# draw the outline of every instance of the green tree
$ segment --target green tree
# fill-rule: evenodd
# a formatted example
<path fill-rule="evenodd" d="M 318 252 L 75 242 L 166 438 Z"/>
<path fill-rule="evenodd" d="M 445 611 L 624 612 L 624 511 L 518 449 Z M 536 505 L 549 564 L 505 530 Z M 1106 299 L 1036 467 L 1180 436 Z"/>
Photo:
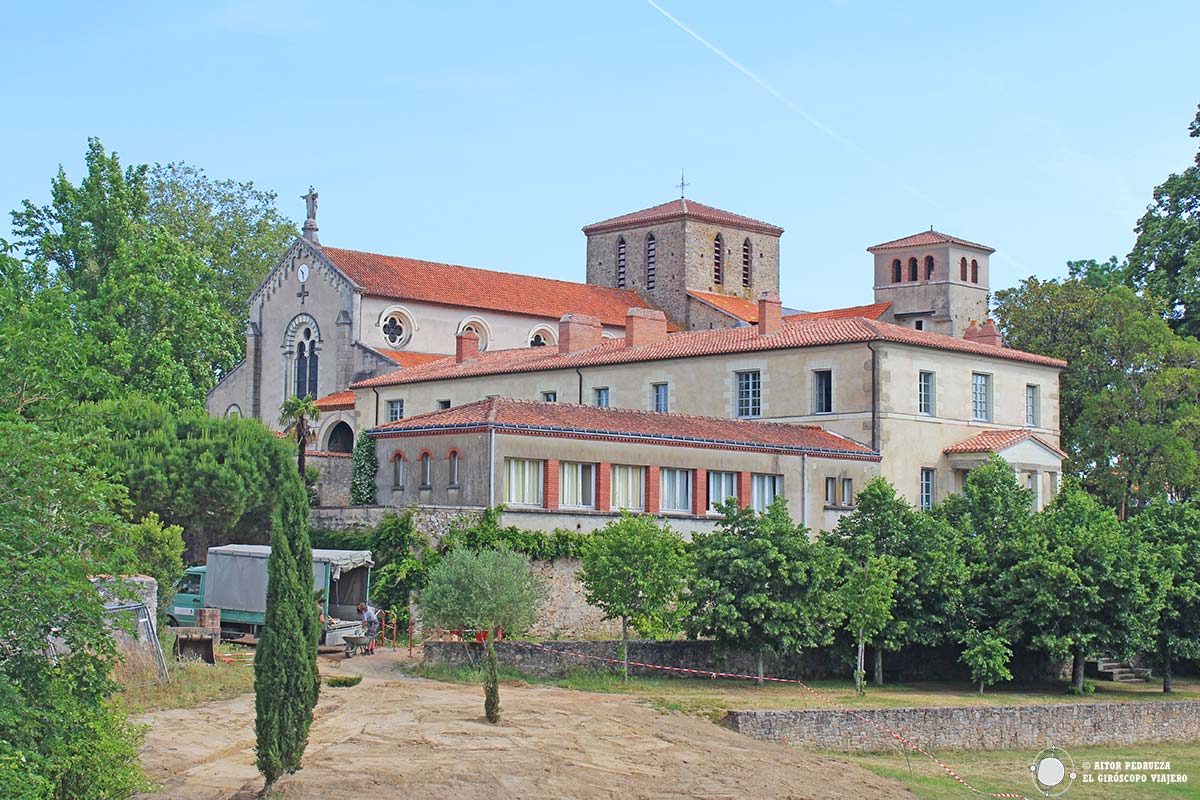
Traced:
<path fill-rule="evenodd" d="M 1172 692 L 1173 668 L 1175 660 L 1200 658 L 1200 510 L 1193 504 L 1178 504 L 1158 501 L 1128 522 L 1133 536 L 1141 540 L 1157 557 L 1157 574 L 1161 584 L 1162 600 L 1155 630 L 1154 651 L 1161 667 L 1163 692 Z"/>
<path fill-rule="evenodd" d="M 90 578 L 96 574 L 124 574 L 133 557 L 122 515 L 123 491 L 81 458 L 82 442 L 10 417 L 0 419 L 0 445 L 6 456 L 0 460 L 0 784 L 9 794 L 42 800 L 88 797 L 125 798 L 150 788 L 137 761 L 142 731 L 130 724 L 120 704 L 111 701 L 117 687 L 110 675 L 117 656 L 100 596 Z"/>
<path fill-rule="evenodd" d="M 696 534 L 692 541 L 693 571 L 690 592 L 694 610 L 686 622 L 689 635 L 710 635 L 725 645 L 755 653 L 760 685 L 763 677 L 763 657 L 766 652 L 789 653 L 830 643 L 838 614 L 833 594 L 835 558 L 828 548 L 810 541 L 806 529 L 793 523 L 781 497 L 765 513 L 757 515 L 752 509 L 739 509 L 732 499 L 721 508 L 723 518 L 714 532 Z"/>
<path fill-rule="evenodd" d="M 688 561 L 682 537 L 665 524 L 660 527 L 652 517 L 623 515 L 592 535 L 584 550 L 579 578 L 589 603 L 603 610 L 605 619 L 620 619 L 622 631 L 623 682 L 628 680 L 628 629 L 631 622 L 640 630 L 670 629 L 675 625 L 671 612 L 677 611 L 685 580 Z"/>
<path fill-rule="evenodd" d="M 1079 488 L 1068 485 L 1051 506 L 1035 518 L 1029 534 L 1021 540 L 1019 557 L 1006 573 L 1002 595 L 1014 624 L 1032 647 L 1056 658 L 1073 657 L 1073 683 L 1082 692 L 1085 658 L 1100 651 L 1126 657 L 1151 644 L 1162 601 L 1149 548 L 1120 523 L 1115 514 Z"/>
<path fill-rule="evenodd" d="M 284 433 L 294 437 L 297 444 L 297 464 L 299 473 L 307 482 L 306 459 L 306 452 L 313 435 L 312 423 L 319 420 L 320 411 L 311 395 L 304 397 L 288 397 L 281 406 L 280 424 L 284 426 Z"/>
<path fill-rule="evenodd" d="M 303 482 L 298 474 L 289 469 L 286 447 L 271 448 L 272 474 L 278 476 L 276 488 L 281 500 L 272 513 L 265 622 L 255 653 L 256 738 L 257 766 L 265 781 L 263 796 L 270 796 L 274 782 L 283 775 L 300 769 L 321 681 L 317 670 L 317 650 L 321 629 L 313 600 L 312 555 L 308 531 L 308 509 Z"/>
<path fill-rule="evenodd" d="M 297 234 L 295 225 L 275 209 L 276 193 L 256 188 L 253 182 L 211 178 L 200 168 L 181 162 L 156 165 L 147 174 L 147 222 L 161 228 L 178 241 L 185 242 L 202 258 L 215 277 L 214 283 L 221 305 L 230 319 L 243 323 L 246 317 L 248 297 L 263 280 Z"/>
<path fill-rule="evenodd" d="M 499 680 L 495 641 L 498 631 L 503 629 L 506 635 L 519 635 L 533 624 L 536 612 L 546 595 L 544 579 L 532 573 L 528 559 L 506 547 L 475 551 L 463 548 L 449 552 L 430 573 L 428 582 L 420 597 L 422 620 L 427 627 L 466 628 L 486 631 L 487 664 L 485 678 L 485 711 L 488 721 L 494 724 L 500 720 Z"/>
<path fill-rule="evenodd" d="M 352 456 L 352 473 L 350 489 L 352 505 L 372 505 L 376 503 L 377 496 L 378 459 L 374 439 L 364 431 L 355 443 Z"/>
<path fill-rule="evenodd" d="M 171 603 L 176 585 L 185 572 L 182 557 L 185 547 L 181 527 L 177 525 L 164 526 L 155 512 L 149 512 L 137 523 L 130 526 L 130 538 L 133 551 L 133 566 L 136 571 L 154 578 L 157 583 L 158 616 L 160 627 L 167 617 L 167 609 Z"/>
<path fill-rule="evenodd" d="M 412 510 L 398 514 L 387 514 L 370 537 L 370 546 L 377 568 L 372 577 L 372 599 L 378 606 L 407 617 L 413 593 L 418 592 L 425 586 L 429 570 L 436 562 L 438 555 L 415 527 Z"/>
<path fill-rule="evenodd" d="M 1200 151 L 1193 164 L 1180 173 L 1173 174 L 1153 190 L 1153 201 L 1135 227 L 1138 236 L 1129 258 L 1129 281 L 1164 303 L 1163 311 L 1178 332 L 1192 336 L 1200 335 Z M 1200 110 L 1189 127 L 1189 136 L 1200 139 Z"/>
<path fill-rule="evenodd" d="M 885 478 L 877 477 L 868 482 L 856 498 L 854 511 L 840 518 L 836 528 L 823 535 L 822 541 L 841 552 L 854 563 L 864 563 L 868 558 L 886 556 L 895 575 L 895 591 L 890 621 L 874 638 L 876 685 L 883 685 L 883 650 L 895 651 L 912 642 L 935 645 L 944 641 L 955 611 L 961 603 L 962 580 L 965 569 L 952 527 L 933 515 L 920 515 Z"/>
<path fill-rule="evenodd" d="M 843 613 L 845 630 L 853 636 L 856 642 L 856 668 L 854 674 L 856 693 L 861 696 L 865 688 L 865 643 L 881 634 L 892 620 L 897 584 L 896 569 L 888 556 L 867 556 L 858 561 L 848 557 L 842 560 L 841 581 L 836 596 Z"/>
<path fill-rule="evenodd" d="M 971 630 L 966 632 L 961 643 L 963 647 L 960 659 L 970 670 L 972 680 L 978 683 L 980 695 L 984 693 L 985 685 L 1012 679 L 1012 675 L 1009 666 L 1012 656 L 1012 651 L 1009 643 L 994 633 L 985 631 Z"/>

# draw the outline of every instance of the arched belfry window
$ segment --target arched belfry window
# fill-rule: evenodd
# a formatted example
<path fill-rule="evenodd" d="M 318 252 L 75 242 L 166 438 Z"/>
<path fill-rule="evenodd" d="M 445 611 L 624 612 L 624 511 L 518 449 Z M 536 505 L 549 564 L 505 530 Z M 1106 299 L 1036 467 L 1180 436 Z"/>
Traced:
<path fill-rule="evenodd" d="M 893 283 L 899 283 L 903 281 L 903 266 L 900 259 L 894 259 L 891 265 L 891 275 Z"/>
<path fill-rule="evenodd" d="M 919 280 L 918 266 L 918 262 L 915 257 L 911 257 L 908 262 L 909 270 L 909 280 L 914 282 Z"/>
<path fill-rule="evenodd" d="M 935 261 L 932 255 L 925 257 L 924 261 L 925 271 L 924 279 L 928 281 L 933 279 L 935 267 Z"/>
<path fill-rule="evenodd" d="M 977 260 L 972 259 L 970 263 L 971 269 L 971 275 L 970 279 L 972 283 L 979 284 L 979 269 Z"/>
<path fill-rule="evenodd" d="M 616 261 L 616 286 L 619 288 L 625 288 L 626 284 L 626 272 L 627 266 L 626 243 L 623 237 L 619 237 L 617 242 Z"/>
<path fill-rule="evenodd" d="M 318 343 L 314 336 L 311 328 L 305 327 L 300 333 L 296 345 L 295 368 L 295 395 L 302 398 L 307 396 L 318 397 L 318 380 L 319 366 Z"/>
<path fill-rule="evenodd" d="M 656 283 L 656 241 L 654 236 L 651 232 L 646 239 L 645 286 L 647 290 L 654 290 Z"/>
<path fill-rule="evenodd" d="M 713 278 L 715 284 L 723 284 L 723 257 L 724 249 L 722 236 L 718 233 L 714 240 L 713 249 Z"/>
<path fill-rule="evenodd" d="M 747 238 L 743 241 L 742 254 L 742 286 L 749 287 L 752 281 L 752 269 L 753 253 L 751 241 Z"/>
<path fill-rule="evenodd" d="M 968 264 L 967 259 L 964 257 L 960 259 L 960 280 L 964 282 L 968 281 Z"/>

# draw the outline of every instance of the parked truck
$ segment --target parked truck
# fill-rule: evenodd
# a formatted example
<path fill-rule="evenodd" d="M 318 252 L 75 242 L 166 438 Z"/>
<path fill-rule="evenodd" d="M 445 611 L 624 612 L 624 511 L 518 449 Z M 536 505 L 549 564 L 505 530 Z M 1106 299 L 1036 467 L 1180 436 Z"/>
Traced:
<path fill-rule="evenodd" d="M 206 565 L 187 568 L 167 613 L 171 626 L 193 626 L 198 608 L 218 608 L 221 613 L 222 634 L 258 634 L 265 621 L 270 546 L 236 544 L 209 548 Z M 367 601 L 373 564 L 371 551 L 329 550 L 313 549 L 312 564 L 314 592 L 321 591 L 323 613 L 327 620 L 323 644 L 341 646 L 344 636 L 358 632 L 357 603 Z"/>

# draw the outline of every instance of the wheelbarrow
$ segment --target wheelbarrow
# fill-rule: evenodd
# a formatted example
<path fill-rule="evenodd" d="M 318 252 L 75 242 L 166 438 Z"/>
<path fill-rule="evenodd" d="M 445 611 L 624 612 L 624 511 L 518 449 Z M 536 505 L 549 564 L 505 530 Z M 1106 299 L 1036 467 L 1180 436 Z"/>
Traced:
<path fill-rule="evenodd" d="M 363 635 L 346 635 L 343 640 L 346 658 L 352 658 L 355 654 L 370 655 L 374 654 L 374 641 L 376 637 Z"/>

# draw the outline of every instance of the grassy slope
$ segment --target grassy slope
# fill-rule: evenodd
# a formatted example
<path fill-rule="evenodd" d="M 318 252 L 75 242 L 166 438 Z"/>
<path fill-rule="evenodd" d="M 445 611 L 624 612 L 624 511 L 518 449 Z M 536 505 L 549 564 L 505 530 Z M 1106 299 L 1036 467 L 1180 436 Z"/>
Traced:
<path fill-rule="evenodd" d="M 220 661 L 214 666 L 196 662 L 175 662 L 171 657 L 175 633 L 168 630 L 163 633 L 163 649 L 171 679 L 169 684 L 142 684 L 127 686 L 120 694 L 129 709 L 135 713 L 178 708 L 189 708 L 209 702 L 227 699 L 253 691 L 254 670 L 249 662 L 224 663 Z M 236 645 L 221 643 L 217 648 L 219 654 L 242 654 L 253 651 Z"/>

